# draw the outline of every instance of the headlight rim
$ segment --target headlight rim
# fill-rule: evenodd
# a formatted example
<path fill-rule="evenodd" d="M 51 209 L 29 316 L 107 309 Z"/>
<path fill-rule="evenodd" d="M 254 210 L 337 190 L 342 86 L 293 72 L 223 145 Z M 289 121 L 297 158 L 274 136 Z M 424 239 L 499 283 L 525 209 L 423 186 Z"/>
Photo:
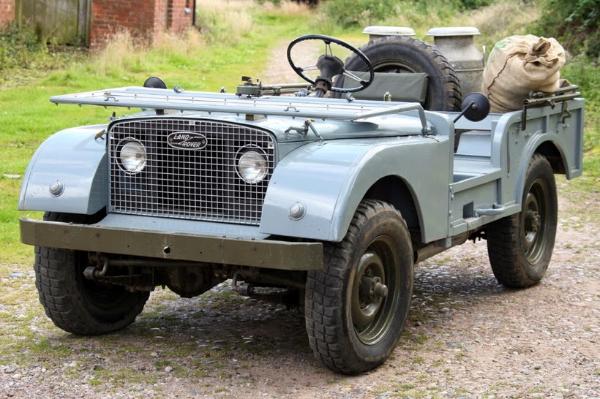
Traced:
<path fill-rule="evenodd" d="M 144 145 L 140 140 L 133 137 L 128 137 L 121 139 L 117 146 L 117 164 L 120 170 L 128 175 L 136 175 L 142 172 L 146 168 L 148 159 L 146 147 Z M 138 144 L 143 151 L 144 156 L 143 161 L 139 167 L 135 170 L 131 170 L 127 169 L 124 165 L 122 154 L 123 149 L 126 145 L 132 143 Z"/>
<path fill-rule="evenodd" d="M 244 183 L 253 185 L 262 183 L 268 176 L 270 171 L 269 164 L 269 158 L 265 150 L 261 147 L 255 144 L 248 144 L 243 146 L 236 152 L 235 159 L 235 170 L 237 175 Z M 260 178 L 253 181 L 249 181 L 244 177 L 240 171 L 240 160 L 245 154 L 250 152 L 254 152 L 260 155 L 264 161 L 265 165 L 264 171 L 260 176 Z"/>

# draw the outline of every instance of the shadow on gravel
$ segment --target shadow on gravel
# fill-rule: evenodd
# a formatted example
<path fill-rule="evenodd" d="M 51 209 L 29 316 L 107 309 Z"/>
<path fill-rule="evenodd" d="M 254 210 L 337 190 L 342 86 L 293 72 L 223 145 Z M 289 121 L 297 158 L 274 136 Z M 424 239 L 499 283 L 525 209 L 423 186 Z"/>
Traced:
<path fill-rule="evenodd" d="M 505 288 L 497 282 L 489 267 L 469 266 L 465 261 L 450 265 L 434 265 L 428 264 L 417 267 L 409 323 L 418 325 L 443 324 L 445 320 L 451 319 L 454 314 L 467 311 L 471 312 L 478 304 L 487 302 L 491 298 L 506 295 L 510 295 L 512 291 Z"/>
<path fill-rule="evenodd" d="M 313 357 L 306 337 L 303 314 L 300 309 L 287 309 L 284 305 L 274 304 L 241 296 L 225 286 L 193 299 L 182 299 L 164 291 L 155 293 L 137 322 L 124 331 L 103 337 L 79 338 L 67 335 L 55 336 L 54 340 L 71 347 L 80 345 L 82 349 L 97 353 L 95 369 L 109 368 L 114 354 L 128 357 L 129 367 L 139 371 L 172 371 L 183 377 L 217 375 L 221 377 L 234 375 L 241 376 L 261 375 L 261 368 L 275 374 L 285 373 L 284 365 L 301 366 L 306 373 L 328 373 Z M 479 267 L 470 267 L 459 264 L 447 266 L 425 265 L 417 267 L 413 300 L 406 333 L 398 347 L 408 349 L 427 340 L 428 336 L 441 328 L 456 315 L 473 311 L 473 307 L 494 297 L 511 294 L 497 283 L 490 271 Z"/>

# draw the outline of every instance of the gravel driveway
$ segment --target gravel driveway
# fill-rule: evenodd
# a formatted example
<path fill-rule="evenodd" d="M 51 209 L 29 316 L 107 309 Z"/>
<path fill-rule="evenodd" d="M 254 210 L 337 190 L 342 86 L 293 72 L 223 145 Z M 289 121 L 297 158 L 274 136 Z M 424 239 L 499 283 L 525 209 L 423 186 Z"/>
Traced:
<path fill-rule="evenodd" d="M 30 267 L 26 265 L 1 265 L 0 286 L 0 397 L 37 398 L 263 397 L 276 398 L 514 397 L 565 398 L 600 398 L 600 263 L 598 259 L 600 228 L 600 193 L 576 192 L 560 179 L 560 226 L 556 247 L 547 276 L 539 286 L 520 291 L 507 290 L 497 283 L 488 264 L 485 242 L 469 243 L 441 254 L 418 266 L 411 312 L 404 337 L 388 362 L 377 370 L 358 377 L 339 376 L 323 368 L 313 357 L 308 346 L 302 312 L 238 295 L 225 284 L 198 298 L 182 300 L 164 289 L 154 292 L 145 310 L 134 325 L 117 334 L 91 338 L 80 338 L 64 333 L 49 322 L 38 303 Z"/>
<path fill-rule="evenodd" d="M 238 295 L 225 284 L 198 298 L 181 299 L 163 289 L 154 292 L 144 312 L 131 327 L 117 334 L 93 338 L 74 337 L 55 328 L 44 316 L 35 294 L 32 273 L 27 266 L 9 265 L 14 271 L 0 279 L 3 300 L 0 305 L 0 397 L 55 398 L 100 398 L 161 397 L 168 394 L 183 398 L 200 397 L 388 398 L 401 397 L 489 397 L 600 398 L 600 263 L 596 255 L 600 248 L 597 238 L 600 234 L 600 195 L 569 192 L 561 197 L 560 223 L 557 244 L 547 276 L 540 285 L 523 291 L 508 290 L 497 284 L 488 265 L 485 243 L 467 244 L 439 255 L 418 266 L 411 314 L 404 336 L 392 357 L 384 366 L 363 376 L 347 377 L 336 375 L 321 367 L 309 351 L 302 312 Z"/>

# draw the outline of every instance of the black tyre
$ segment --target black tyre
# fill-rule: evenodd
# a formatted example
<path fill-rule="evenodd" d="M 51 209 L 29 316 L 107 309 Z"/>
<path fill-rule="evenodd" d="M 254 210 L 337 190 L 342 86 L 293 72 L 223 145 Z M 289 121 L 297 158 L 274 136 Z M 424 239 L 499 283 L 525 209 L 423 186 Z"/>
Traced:
<path fill-rule="evenodd" d="M 456 74 L 454 69 L 443 54 L 434 47 L 422 41 L 407 37 L 384 37 L 371 42 L 360 49 L 370 60 L 376 72 L 419 73 L 426 73 L 428 77 L 428 86 L 426 99 L 423 105 L 425 109 L 441 111 L 453 111 L 460 110 L 462 96 L 459 79 Z M 365 67 L 364 63 L 358 56 L 351 56 L 346 60 L 345 69 L 353 71 L 363 71 Z M 343 86 L 343 75 L 335 85 Z"/>
<path fill-rule="evenodd" d="M 47 315 L 54 323 L 58 327 L 70 333 L 81 335 L 98 335 L 120 330 L 131 324 L 142 310 L 149 296 L 148 292 L 129 292 L 124 287 L 102 284 L 84 279 L 83 271 L 88 265 L 87 253 L 55 248 L 35 247 L 35 267 L 36 283 L 40 301 L 44 308 Z M 86 223 L 86 217 L 82 215 L 71 215 L 55 213 L 46 213 L 43 219 L 54 221 Z"/>
<path fill-rule="evenodd" d="M 487 229 L 487 245 L 489 258 L 493 272 L 498 281 L 506 287 L 515 288 L 524 288 L 537 284 L 543 277 L 548 267 L 551 258 L 555 240 L 557 225 L 557 200 L 555 179 L 551 165 L 543 156 L 536 154 L 530 161 L 525 181 L 521 212 L 494 222 Z"/>
<path fill-rule="evenodd" d="M 310 346 L 315 354 L 326 366 L 334 371 L 346 374 L 355 374 L 367 371 L 380 365 L 387 359 L 397 343 L 409 310 L 413 284 L 413 254 L 409 231 L 404 220 L 398 211 L 390 205 L 381 201 L 365 200 L 359 206 L 346 236 L 341 243 L 328 245 L 325 250 L 325 270 L 308 272 L 305 296 L 305 317 Z"/>

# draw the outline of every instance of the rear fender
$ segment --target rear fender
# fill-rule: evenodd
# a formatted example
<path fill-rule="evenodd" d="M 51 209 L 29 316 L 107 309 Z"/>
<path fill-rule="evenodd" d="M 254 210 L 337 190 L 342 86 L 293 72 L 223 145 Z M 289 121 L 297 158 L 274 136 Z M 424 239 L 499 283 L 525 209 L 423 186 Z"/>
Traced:
<path fill-rule="evenodd" d="M 513 170 L 518 170 L 517 178 L 514 182 L 514 199 L 516 203 L 521 203 L 528 166 L 531 159 L 541 146 L 546 143 L 551 143 L 556 149 L 564 166 L 566 178 L 572 179 L 581 175 L 583 167 L 583 150 L 584 102 L 581 98 L 567 102 L 569 115 L 566 119 L 561 119 L 560 107 L 540 109 L 536 109 L 529 111 L 532 117 L 528 122 L 528 130 L 524 133 L 519 131 L 518 136 L 524 136 L 525 143 L 520 157 L 515 159 L 518 164 L 509 166 Z M 506 125 L 513 125 L 517 129 L 519 113 L 507 121 Z"/>

